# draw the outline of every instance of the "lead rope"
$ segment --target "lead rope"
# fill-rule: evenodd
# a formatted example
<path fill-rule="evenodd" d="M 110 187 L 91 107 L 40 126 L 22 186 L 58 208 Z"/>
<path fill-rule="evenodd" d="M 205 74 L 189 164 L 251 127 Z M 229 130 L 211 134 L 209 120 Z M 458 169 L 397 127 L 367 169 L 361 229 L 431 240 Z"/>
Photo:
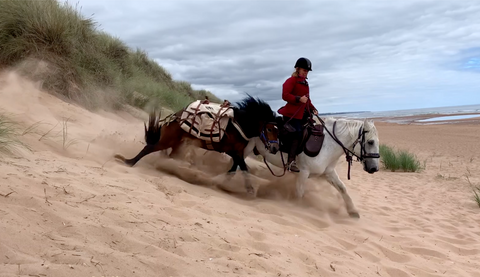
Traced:
<path fill-rule="evenodd" d="M 265 156 L 263 156 L 263 159 L 265 164 L 270 171 L 272 175 L 276 177 L 280 177 L 284 176 L 286 172 L 286 168 L 283 156 L 284 155 L 280 152 L 282 151 L 279 151 L 281 156 L 283 169 L 283 173 L 280 175 L 275 175 L 270 167 L 267 162 Z"/>

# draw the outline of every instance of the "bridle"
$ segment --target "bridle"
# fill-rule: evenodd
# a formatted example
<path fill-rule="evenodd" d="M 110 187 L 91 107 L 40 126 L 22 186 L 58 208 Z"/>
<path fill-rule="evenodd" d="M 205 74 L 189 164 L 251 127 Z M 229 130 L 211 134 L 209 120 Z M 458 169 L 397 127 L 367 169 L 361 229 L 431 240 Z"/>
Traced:
<path fill-rule="evenodd" d="M 265 134 L 266 130 L 266 126 L 267 124 L 271 124 L 274 125 L 274 129 L 275 127 L 278 131 L 277 123 L 275 122 L 268 122 L 263 125 L 262 130 L 260 133 L 260 138 L 263 143 L 264 143 L 265 147 L 265 149 L 269 149 L 271 145 L 271 144 L 276 143 L 278 144 L 279 142 L 277 137 L 277 140 L 268 140 L 267 136 Z"/>
<path fill-rule="evenodd" d="M 365 134 L 369 132 L 364 130 L 363 126 L 359 129 L 359 133 L 357 139 L 354 141 L 352 149 L 354 149 L 357 143 L 360 141 L 361 150 L 360 157 L 359 157 L 356 155 L 358 161 L 363 161 L 364 159 L 371 158 L 380 158 L 380 154 L 378 153 L 366 153 L 365 146 L 366 141 L 365 138 Z"/>
<path fill-rule="evenodd" d="M 264 144 L 266 149 L 268 150 L 269 146 L 270 148 L 271 143 L 275 143 L 279 144 L 279 142 L 280 141 L 276 140 L 267 141 L 267 139 L 264 133 L 265 131 L 265 127 L 267 123 L 266 123 L 263 128 L 261 133 L 260 138 Z M 270 167 L 266 161 L 266 159 L 264 155 L 263 158 L 265 164 L 270 171 L 272 175 L 276 176 L 274 177 L 279 177 L 283 176 L 286 172 L 285 164 L 283 156 L 283 155 L 280 151 L 281 158 L 282 158 L 282 162 L 284 169 L 284 170 L 283 174 L 279 175 L 275 175 Z M 278 130 L 277 123 L 269 122 L 270 123 Z M 280 149 L 278 150 L 279 152 L 280 150 Z"/>
<path fill-rule="evenodd" d="M 366 159 L 376 158 L 380 158 L 380 153 L 367 153 L 365 146 L 366 141 L 365 138 L 365 134 L 369 132 L 365 130 L 363 124 L 359 129 L 357 138 L 354 142 L 351 150 L 344 146 L 344 144 L 336 137 L 335 133 L 335 129 L 337 121 L 333 122 L 333 134 L 327 129 L 323 120 L 318 116 L 317 116 L 324 128 L 335 141 L 342 147 L 344 151 L 346 156 L 346 160 L 348 164 L 348 171 L 347 176 L 350 181 L 350 170 L 353 159 L 352 155 L 355 156 L 359 162 L 360 162 Z M 354 150 L 357 143 L 360 143 L 361 150 L 360 152 L 360 156 L 356 154 L 353 150 Z"/>

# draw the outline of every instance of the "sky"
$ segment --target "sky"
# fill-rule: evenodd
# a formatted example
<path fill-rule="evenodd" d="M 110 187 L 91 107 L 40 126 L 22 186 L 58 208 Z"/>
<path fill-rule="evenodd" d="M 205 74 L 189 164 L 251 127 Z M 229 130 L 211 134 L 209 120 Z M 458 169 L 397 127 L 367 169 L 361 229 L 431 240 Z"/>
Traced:
<path fill-rule="evenodd" d="M 267 101 L 276 110 L 285 104 L 281 97 L 283 84 L 293 71 L 296 60 L 303 56 L 311 60 L 313 69 L 308 76 L 311 100 L 320 113 L 366 111 L 380 111 L 480 104 L 480 0 L 406 0 L 398 1 L 376 0 L 366 1 L 328 0 L 163 0 L 159 1 L 95 0 L 76 0 L 68 2 L 78 6 L 84 16 L 95 20 L 99 29 L 119 38 L 132 48 L 144 49 L 150 57 L 171 73 L 173 79 L 191 82 L 193 89 L 207 89 L 220 98 L 235 102 L 249 94 Z"/>

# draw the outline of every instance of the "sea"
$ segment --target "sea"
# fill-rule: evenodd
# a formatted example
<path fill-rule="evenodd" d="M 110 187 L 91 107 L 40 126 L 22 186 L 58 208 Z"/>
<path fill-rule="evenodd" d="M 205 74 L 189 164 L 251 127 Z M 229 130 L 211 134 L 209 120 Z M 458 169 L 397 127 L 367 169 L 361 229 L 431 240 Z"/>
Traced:
<path fill-rule="evenodd" d="M 425 123 L 446 120 L 454 120 L 470 118 L 480 117 L 480 104 L 476 104 L 474 105 L 451 106 L 443 107 L 439 107 L 416 109 L 395 110 L 385 111 L 368 111 L 346 112 L 319 114 L 321 116 L 343 117 L 359 119 L 370 118 L 370 119 L 379 118 L 390 118 L 390 120 L 384 120 L 387 121 L 401 123 L 403 121 L 394 119 L 397 117 L 401 117 L 421 115 L 429 115 L 429 119 L 415 120 L 420 123 L 425 122 Z M 443 116 L 435 117 L 436 114 Z"/>

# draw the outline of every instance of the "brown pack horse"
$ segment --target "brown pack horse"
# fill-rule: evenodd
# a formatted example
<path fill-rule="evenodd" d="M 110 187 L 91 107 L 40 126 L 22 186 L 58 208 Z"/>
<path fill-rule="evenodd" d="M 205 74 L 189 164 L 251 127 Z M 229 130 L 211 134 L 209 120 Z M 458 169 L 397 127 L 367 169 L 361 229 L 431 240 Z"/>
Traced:
<path fill-rule="evenodd" d="M 249 179 L 247 166 L 245 162 L 244 149 L 252 138 L 259 137 L 269 152 L 274 154 L 279 150 L 278 135 L 278 129 L 275 114 L 267 103 L 259 99 L 258 100 L 249 95 L 241 101 L 237 102 L 232 108 L 234 112 L 233 121 L 239 126 L 248 140 L 244 138 L 237 128 L 230 121 L 225 129 L 224 137 L 218 142 L 211 142 L 211 148 L 207 147 L 207 142 L 192 135 L 182 129 L 180 125 L 180 117 L 183 111 L 183 109 L 161 120 L 154 110 L 149 116 L 149 121 L 148 128 L 145 124 L 145 137 L 146 145 L 133 159 L 127 159 L 120 155 L 115 155 L 115 158 L 132 167 L 143 157 L 153 152 L 172 148 L 170 156 L 174 156 L 179 151 L 182 144 L 187 139 L 193 141 L 198 146 L 204 149 L 217 151 L 229 155 L 233 160 L 233 164 L 231 168 L 228 172 L 228 179 L 233 176 L 239 166 L 244 174 L 246 192 L 253 195 L 254 191 Z"/>

